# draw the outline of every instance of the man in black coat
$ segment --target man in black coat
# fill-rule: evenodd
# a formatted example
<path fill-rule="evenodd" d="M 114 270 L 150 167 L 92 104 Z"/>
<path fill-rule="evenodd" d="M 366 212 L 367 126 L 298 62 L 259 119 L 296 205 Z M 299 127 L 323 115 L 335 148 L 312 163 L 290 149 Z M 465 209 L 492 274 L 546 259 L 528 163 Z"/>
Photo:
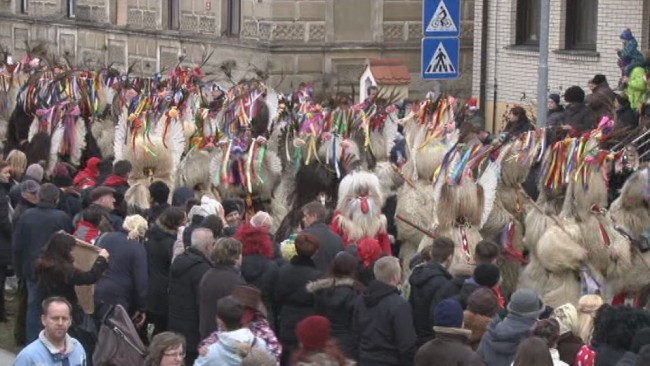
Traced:
<path fill-rule="evenodd" d="M 412 312 L 409 303 L 401 297 L 398 287 L 401 281 L 401 270 L 398 258 L 386 256 L 376 261 L 373 269 L 376 280 L 372 281 L 355 304 L 353 326 L 359 342 L 359 366 L 413 366 L 417 337 L 413 325 Z"/>
<path fill-rule="evenodd" d="M 318 270 L 324 273 L 328 272 L 330 265 L 337 253 L 344 251 L 344 247 L 343 240 L 340 236 L 333 232 L 325 222 L 327 215 L 327 209 L 319 202 L 314 201 L 306 204 L 302 209 L 303 213 L 303 218 L 304 232 L 313 234 L 320 239 L 320 246 L 318 251 L 312 258 Z"/>
<path fill-rule="evenodd" d="M 432 246 L 428 248 L 423 249 L 422 254 L 428 261 L 417 266 L 413 270 L 409 279 L 411 289 L 409 297 L 409 301 L 413 310 L 413 321 L 416 332 L 418 338 L 417 343 L 418 347 L 430 340 L 435 336 L 431 325 L 431 304 L 436 295 L 452 278 L 448 270 L 454 251 L 454 245 L 453 241 L 445 237 L 439 237 L 434 239 Z"/>
<path fill-rule="evenodd" d="M 61 230 L 72 233 L 73 229 L 71 220 L 65 212 L 56 209 L 60 195 L 60 190 L 51 183 L 43 184 L 38 192 L 39 202 L 36 206 L 24 212 L 17 223 L 12 240 L 12 246 L 17 274 L 26 280 L 28 291 L 28 303 L 26 331 L 28 344 L 36 339 L 40 330 L 40 300 L 37 293 L 37 285 L 33 265 L 44 246 L 53 234 Z"/>
<path fill-rule="evenodd" d="M 585 94 L 583 89 L 578 86 L 571 86 L 565 92 L 564 98 L 567 103 L 565 113 L 565 124 L 571 128 L 571 136 L 578 136 L 597 127 L 598 123 L 598 117 L 594 111 L 585 103 Z"/>
<path fill-rule="evenodd" d="M 182 334 L 186 340 L 186 364 L 192 365 L 198 356 L 197 347 L 200 341 L 199 322 L 200 307 L 198 301 L 199 287 L 201 280 L 206 272 L 212 268 L 212 264 L 208 257 L 216 244 L 211 230 L 204 228 L 196 228 L 192 234 L 192 246 L 175 259 L 170 268 L 168 330 Z"/>

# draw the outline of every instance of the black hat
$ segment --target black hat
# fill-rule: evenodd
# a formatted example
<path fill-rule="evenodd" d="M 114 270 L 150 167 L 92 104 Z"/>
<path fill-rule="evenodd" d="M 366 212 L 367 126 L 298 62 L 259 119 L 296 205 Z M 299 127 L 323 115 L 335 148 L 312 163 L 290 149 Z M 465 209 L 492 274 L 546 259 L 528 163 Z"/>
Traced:
<path fill-rule="evenodd" d="M 95 188 L 89 193 L 88 200 L 88 202 L 93 203 L 102 197 L 108 195 L 114 195 L 116 191 L 112 188 L 104 186 L 100 186 Z"/>
<path fill-rule="evenodd" d="M 550 94 L 549 96 L 549 100 L 553 101 L 555 104 L 559 106 L 561 101 L 560 99 L 560 95 L 558 94 Z"/>
<path fill-rule="evenodd" d="M 606 76 L 601 74 L 597 74 L 588 82 L 595 85 L 600 85 L 607 82 Z"/>
<path fill-rule="evenodd" d="M 226 216 L 230 213 L 236 211 L 240 211 L 240 207 L 238 203 L 234 200 L 227 199 L 222 202 L 222 204 L 224 211 L 224 215 Z"/>
<path fill-rule="evenodd" d="M 488 263 L 482 263 L 477 265 L 474 271 L 473 276 L 474 280 L 478 285 L 487 287 L 491 288 L 497 285 L 499 281 L 500 277 L 500 273 L 499 269 L 496 265 Z"/>
<path fill-rule="evenodd" d="M 585 98 L 585 93 L 583 89 L 581 87 L 577 86 L 571 86 L 565 91 L 564 98 L 566 102 L 571 103 L 583 103 Z"/>

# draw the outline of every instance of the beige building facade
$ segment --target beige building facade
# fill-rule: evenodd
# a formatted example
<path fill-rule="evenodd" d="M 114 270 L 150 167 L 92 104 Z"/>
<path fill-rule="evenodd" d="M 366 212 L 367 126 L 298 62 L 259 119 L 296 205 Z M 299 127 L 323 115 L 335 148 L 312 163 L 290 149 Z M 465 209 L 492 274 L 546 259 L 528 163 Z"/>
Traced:
<path fill-rule="evenodd" d="M 479 98 L 486 111 L 487 128 L 499 131 L 503 126 L 503 115 L 509 105 L 521 104 L 535 110 L 539 54 L 539 0 L 476 0 L 475 5 L 475 27 L 484 31 L 474 32 L 473 73 L 472 94 Z M 587 82 L 596 74 L 604 74 L 613 88 L 617 86 L 620 75 L 616 50 L 623 47 L 619 37 L 624 28 L 630 28 L 637 39 L 641 51 L 649 48 L 650 20 L 650 0 L 550 0 L 549 73 L 549 93 L 559 93 L 573 85 L 581 86 L 588 93 Z"/>
<path fill-rule="evenodd" d="M 68 56 L 76 65 L 91 67 L 112 64 L 123 69 L 133 64 L 135 73 L 146 75 L 173 67 L 182 54 L 188 64 L 199 64 L 206 49 L 215 51 L 205 68 L 215 80 L 221 78 L 219 66 L 230 59 L 236 61 L 238 78 L 254 67 L 270 74 L 269 84 L 283 91 L 293 90 L 300 82 L 314 82 L 317 90 L 350 91 L 352 84 L 357 85 L 367 60 L 377 58 L 398 58 L 403 60 L 412 74 L 411 97 L 419 97 L 431 89 L 470 95 L 472 81 L 474 0 L 464 1 L 462 29 L 463 44 L 462 77 L 454 82 L 441 83 L 424 81 L 419 77 L 422 0 L 58 0 L 0 0 L 0 43 L 9 49 L 16 59 L 25 53 L 25 42 L 47 41 L 52 51 Z"/>

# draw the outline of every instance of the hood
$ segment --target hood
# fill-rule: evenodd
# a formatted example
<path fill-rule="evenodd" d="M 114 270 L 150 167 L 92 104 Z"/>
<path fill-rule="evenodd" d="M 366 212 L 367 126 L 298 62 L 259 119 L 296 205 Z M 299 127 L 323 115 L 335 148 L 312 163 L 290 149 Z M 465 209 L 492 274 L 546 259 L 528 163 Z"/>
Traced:
<path fill-rule="evenodd" d="M 222 354 L 227 360 L 227 365 L 236 364 L 240 364 L 242 359 L 241 353 L 247 353 L 256 338 L 249 328 L 243 328 L 233 331 L 219 333 L 219 341 L 216 346 L 221 348 L 223 352 Z"/>
<path fill-rule="evenodd" d="M 147 236 L 150 239 L 156 241 L 160 241 L 167 238 L 171 237 L 175 240 L 177 235 L 174 231 L 162 226 L 159 222 L 156 222 L 151 228 Z"/>
<path fill-rule="evenodd" d="M 176 277 L 179 277 L 183 275 L 188 271 L 195 266 L 206 263 L 210 263 L 203 253 L 194 248 L 190 247 L 183 254 L 178 256 L 174 261 L 170 269 L 170 273 Z"/>
<path fill-rule="evenodd" d="M 126 178 L 115 175 L 109 175 L 103 183 L 103 185 L 110 187 L 114 187 L 113 188 L 125 185 L 129 184 L 128 183 Z"/>
<path fill-rule="evenodd" d="M 375 306 L 385 298 L 393 294 L 399 294 L 399 290 L 395 287 L 384 283 L 379 281 L 374 280 L 370 284 L 363 292 L 362 297 L 364 302 L 366 306 L 370 308 Z"/>
<path fill-rule="evenodd" d="M 255 254 L 253 255 L 248 255 L 243 257 L 241 265 L 241 271 L 243 275 L 245 275 L 247 282 L 253 282 L 263 276 L 267 267 L 267 263 L 268 259 L 260 255 Z"/>
<path fill-rule="evenodd" d="M 341 307 L 349 301 L 351 294 L 356 295 L 355 282 L 352 278 L 324 278 L 307 284 L 307 291 L 313 293 L 318 302 L 323 304 L 327 307 L 336 309 Z"/>
<path fill-rule="evenodd" d="M 179 187 L 174 190 L 172 198 L 172 206 L 184 208 L 187 201 L 188 200 L 195 197 L 195 193 L 191 188 L 187 187 Z"/>
<path fill-rule="evenodd" d="M 514 354 L 521 340 L 526 337 L 535 320 L 528 318 L 524 318 L 511 314 L 502 320 L 499 316 L 494 317 L 489 325 L 485 337 L 486 345 L 496 353 L 507 355 Z"/>
<path fill-rule="evenodd" d="M 449 273 L 443 266 L 438 263 L 434 262 L 428 262 L 428 263 L 415 267 L 412 272 L 409 278 L 409 282 L 411 286 L 418 287 L 424 286 L 428 282 L 435 277 L 444 277 L 447 279 L 451 279 L 452 277 Z"/>

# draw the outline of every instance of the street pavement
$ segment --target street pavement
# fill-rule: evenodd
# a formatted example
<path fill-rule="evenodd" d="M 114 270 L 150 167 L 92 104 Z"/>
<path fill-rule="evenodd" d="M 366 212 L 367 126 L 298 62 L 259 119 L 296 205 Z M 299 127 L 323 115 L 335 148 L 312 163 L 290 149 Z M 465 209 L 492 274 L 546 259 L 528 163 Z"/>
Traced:
<path fill-rule="evenodd" d="M 15 359 L 15 355 L 12 353 L 8 351 L 1 349 L 0 350 L 0 365 L 5 366 L 7 366 L 12 365 Z"/>

